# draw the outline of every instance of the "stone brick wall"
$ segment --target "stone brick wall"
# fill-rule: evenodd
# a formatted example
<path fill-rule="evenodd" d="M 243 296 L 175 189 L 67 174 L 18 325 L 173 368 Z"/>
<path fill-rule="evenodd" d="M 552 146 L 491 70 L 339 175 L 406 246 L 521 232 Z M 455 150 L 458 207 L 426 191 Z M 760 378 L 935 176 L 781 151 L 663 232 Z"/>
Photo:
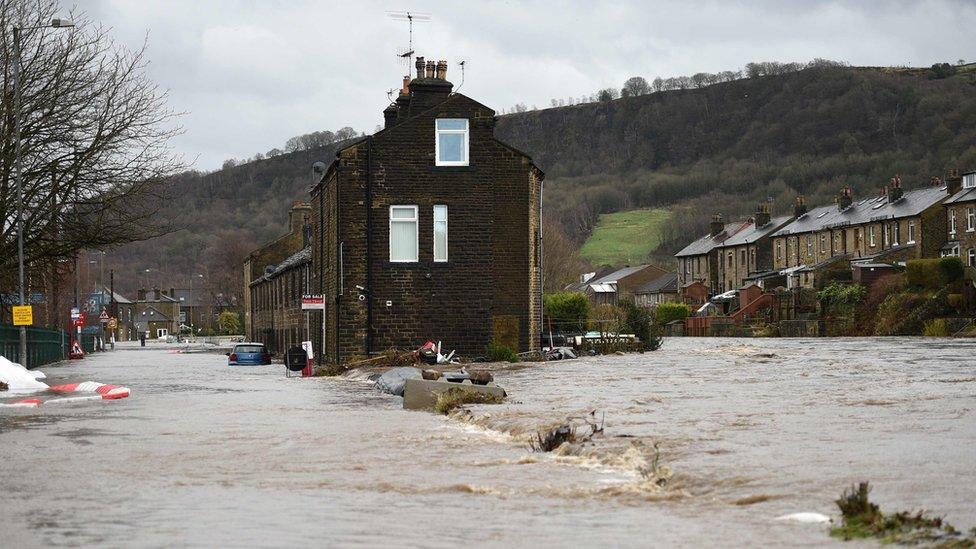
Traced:
<path fill-rule="evenodd" d="M 269 352 L 278 356 L 292 346 L 298 346 L 307 338 L 305 312 L 301 310 L 301 296 L 308 293 L 313 293 L 310 288 L 311 279 L 310 264 L 306 262 L 276 274 L 273 278 L 260 281 L 249 288 L 252 298 L 251 306 L 252 332 L 249 337 L 251 341 L 264 343 Z"/>
<path fill-rule="evenodd" d="M 340 152 L 339 158 L 313 193 L 313 277 L 316 282 L 321 271 L 327 304 L 324 347 L 327 360 L 342 361 L 391 348 L 413 349 L 429 338 L 443 341 L 444 347 L 468 356 L 480 355 L 493 336 L 494 317 L 514 317 L 518 324 L 518 350 L 537 349 L 541 300 L 539 281 L 539 198 L 541 194 L 541 175 L 527 157 L 493 139 L 494 112 L 465 96 L 455 95 L 425 113 L 407 119 Z M 467 118 L 469 122 L 469 167 L 437 167 L 434 160 L 435 118 Z M 392 205 L 418 206 L 418 261 L 411 263 L 390 262 L 389 212 Z M 448 261 L 440 264 L 433 261 L 433 206 L 448 206 Z M 366 329 L 371 306 L 372 334 Z"/>

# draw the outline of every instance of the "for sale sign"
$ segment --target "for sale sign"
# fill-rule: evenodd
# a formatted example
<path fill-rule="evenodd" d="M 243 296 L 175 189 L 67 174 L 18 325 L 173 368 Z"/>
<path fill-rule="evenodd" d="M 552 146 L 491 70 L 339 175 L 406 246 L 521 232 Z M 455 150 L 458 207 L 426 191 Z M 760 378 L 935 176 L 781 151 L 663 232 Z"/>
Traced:
<path fill-rule="evenodd" d="M 322 295 L 313 295 L 309 294 L 307 295 L 303 295 L 302 300 L 302 310 L 324 310 L 324 299 Z"/>
<path fill-rule="evenodd" d="M 24 305 L 20 306 L 12 306 L 13 324 L 16 326 L 25 326 L 33 324 L 32 309 L 32 305 Z"/>

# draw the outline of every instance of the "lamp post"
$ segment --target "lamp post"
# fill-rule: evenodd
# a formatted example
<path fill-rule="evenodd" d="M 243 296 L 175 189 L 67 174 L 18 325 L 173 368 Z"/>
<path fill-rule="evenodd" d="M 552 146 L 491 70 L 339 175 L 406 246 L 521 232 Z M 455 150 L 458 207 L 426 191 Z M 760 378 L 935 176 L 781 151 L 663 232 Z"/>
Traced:
<path fill-rule="evenodd" d="M 16 217 L 18 242 L 19 300 L 21 306 L 26 305 L 25 294 L 23 220 L 24 204 L 22 182 L 22 146 L 21 142 L 22 124 L 21 55 L 21 33 L 25 30 L 37 30 L 45 28 L 65 28 L 75 26 L 71 21 L 63 19 L 53 19 L 50 24 L 30 27 L 13 27 L 14 63 L 13 63 L 15 156 L 15 178 L 17 201 L 18 205 Z M 23 324 L 20 328 L 20 352 L 19 359 L 28 368 L 27 353 L 27 329 Z"/>
<path fill-rule="evenodd" d="M 191 331 L 191 335 L 194 336 L 194 340 L 195 342 L 195 337 L 193 319 L 193 282 L 194 278 L 198 277 L 202 279 L 205 276 L 202 274 L 191 274 L 189 281 L 188 312 L 188 318 L 189 324 Z"/>

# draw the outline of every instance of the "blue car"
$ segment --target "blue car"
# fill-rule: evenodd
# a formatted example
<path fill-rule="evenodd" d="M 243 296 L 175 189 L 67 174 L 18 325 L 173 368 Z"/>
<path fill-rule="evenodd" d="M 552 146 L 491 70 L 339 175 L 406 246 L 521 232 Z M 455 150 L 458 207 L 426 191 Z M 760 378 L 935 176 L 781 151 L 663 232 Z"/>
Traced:
<path fill-rule="evenodd" d="M 269 354 L 262 343 L 240 343 L 235 345 L 231 352 L 227 353 L 229 366 L 242 365 L 267 365 L 271 364 L 271 355 Z"/>

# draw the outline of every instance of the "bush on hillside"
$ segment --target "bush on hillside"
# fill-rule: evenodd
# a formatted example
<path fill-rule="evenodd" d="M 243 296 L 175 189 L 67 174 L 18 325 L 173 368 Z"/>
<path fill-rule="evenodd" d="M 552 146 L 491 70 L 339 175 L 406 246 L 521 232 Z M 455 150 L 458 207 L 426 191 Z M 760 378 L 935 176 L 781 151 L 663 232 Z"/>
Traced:
<path fill-rule="evenodd" d="M 919 259 L 907 261 L 906 274 L 908 282 L 911 286 L 933 290 L 937 290 L 962 280 L 964 273 L 964 265 L 959 257 L 945 257 L 933 259 Z"/>
<path fill-rule="evenodd" d="M 949 335 L 946 321 L 942 318 L 938 318 L 925 322 L 923 335 L 930 337 L 946 337 Z"/>
<path fill-rule="evenodd" d="M 655 310 L 655 320 L 658 325 L 664 326 L 676 320 L 683 320 L 689 316 L 691 312 L 690 308 L 686 303 L 666 302 L 658 304 Z"/>
<path fill-rule="evenodd" d="M 559 332 L 576 332 L 585 330 L 590 314 L 590 303 L 585 294 L 578 292 L 558 292 L 545 295 L 543 300 L 544 314 L 547 320 L 552 319 L 552 329 Z"/>

